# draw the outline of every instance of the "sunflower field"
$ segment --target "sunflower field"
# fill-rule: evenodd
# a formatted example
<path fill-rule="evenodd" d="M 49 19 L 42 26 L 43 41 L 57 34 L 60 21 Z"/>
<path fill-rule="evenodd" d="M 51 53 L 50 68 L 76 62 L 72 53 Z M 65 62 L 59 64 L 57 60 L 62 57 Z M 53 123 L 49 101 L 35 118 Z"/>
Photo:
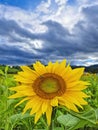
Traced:
<path fill-rule="evenodd" d="M 62 104 L 60 105 L 55 105 L 57 104 L 56 100 L 51 101 L 52 103 L 51 102 L 52 109 L 49 109 L 50 106 L 47 105 L 47 109 L 48 111 L 46 111 L 46 105 L 44 104 L 49 104 L 46 102 L 50 101 L 50 99 L 54 97 L 56 95 L 51 94 L 49 94 L 49 99 L 48 99 L 47 95 L 43 94 L 43 92 L 44 91 L 49 93 L 54 92 L 58 89 L 53 87 L 52 89 L 48 90 L 48 88 L 45 88 L 45 86 L 49 81 L 54 87 L 56 83 L 52 80 L 56 78 L 58 79 L 56 80 L 60 80 L 60 83 L 65 82 L 58 76 L 57 78 L 56 74 L 52 75 L 47 73 L 46 74 L 42 74 L 42 77 L 38 78 L 37 79 L 37 83 L 34 82 L 34 92 L 35 92 L 44 98 L 44 96 L 47 100 L 47 101 L 45 100 L 43 104 L 43 113 L 40 113 L 40 107 L 38 112 L 36 112 L 38 108 L 39 104 L 40 106 L 42 101 L 36 98 L 36 100 L 32 105 L 32 101 L 27 103 L 28 98 L 30 101 L 29 97 L 24 98 L 22 97 L 23 93 L 21 95 L 21 88 L 23 87 L 17 88 L 18 98 L 13 98 L 16 93 L 13 88 L 17 86 L 21 85 L 21 79 L 17 76 L 16 75 L 17 82 L 15 79 L 15 74 L 8 73 L 9 68 L 7 65 L 4 70 L 0 69 L 0 130 L 98 130 L 98 76 L 97 74 L 87 73 L 84 72 L 81 78 L 81 82 L 84 86 L 82 88 L 80 84 L 80 87 L 82 91 L 82 93 L 81 94 L 79 90 L 73 97 L 69 97 L 68 100 L 70 102 L 69 107 L 67 103 L 64 107 L 63 103 L 58 100 L 58 104 Z M 41 90 L 39 91 L 35 88 L 36 86 L 41 84 L 40 78 L 43 78 L 43 76 L 48 77 L 48 81 L 45 77 L 45 80 L 41 87 L 42 87 L 42 92 Z M 67 91 L 63 89 L 63 86 L 61 86 L 61 90 L 60 93 L 65 92 Z M 77 102 L 74 98 L 77 94 L 78 95 Z M 52 110 L 51 119 L 51 124 L 50 121 L 50 114 Z M 87 88 L 85 88 L 85 83 L 88 83 Z M 25 75 L 25 70 L 24 73 L 22 72 L 19 74 Z M 29 103 L 29 108 L 27 105 L 27 108 L 24 106 Z M 57 94 L 56 96 L 61 96 L 61 94 Z M 50 76 L 53 77 L 53 79 L 49 78 Z M 32 108 L 35 112 L 36 113 L 32 112 Z M 82 97 L 86 99 L 85 100 L 83 99 L 82 101 Z M 22 91 L 25 93 L 26 95 L 26 91 Z M 36 102 L 38 103 L 36 107 Z M 45 116 L 44 112 L 45 113 L 47 114 Z M 32 92 L 28 92 L 29 94 Z M 76 103 L 74 106 L 74 102 Z M 27 84 L 30 85 L 30 83 Z M 30 107 L 31 104 L 32 107 Z M 50 68 L 50 63 L 49 66 Z M 85 96 L 87 95 L 88 97 Z M 66 97 L 65 100 L 66 102 Z M 26 110 L 23 109 L 25 108 Z"/>

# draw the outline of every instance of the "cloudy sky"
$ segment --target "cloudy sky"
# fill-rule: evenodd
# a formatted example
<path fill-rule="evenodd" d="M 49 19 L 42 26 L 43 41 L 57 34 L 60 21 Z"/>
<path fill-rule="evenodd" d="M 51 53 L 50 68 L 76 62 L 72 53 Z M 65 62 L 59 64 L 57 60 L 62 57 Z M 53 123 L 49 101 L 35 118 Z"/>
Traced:
<path fill-rule="evenodd" d="M 62 60 L 62 59 L 66 58 L 69 63 L 76 65 L 89 65 L 98 64 L 98 0 L 0 0 L 0 64 L 17 65 L 26 64 L 30 64 L 36 61 L 36 60 L 40 60 L 43 63 L 47 64 L 48 61 Z"/>

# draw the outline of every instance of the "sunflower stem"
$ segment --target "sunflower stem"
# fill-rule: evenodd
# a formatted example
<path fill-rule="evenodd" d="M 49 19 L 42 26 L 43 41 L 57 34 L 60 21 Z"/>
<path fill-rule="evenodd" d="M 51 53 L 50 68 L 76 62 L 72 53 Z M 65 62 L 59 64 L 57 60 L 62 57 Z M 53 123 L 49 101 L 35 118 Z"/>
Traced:
<path fill-rule="evenodd" d="M 57 109 L 53 108 L 51 119 L 51 123 L 49 127 L 48 125 L 48 130 L 54 130 L 54 122 L 56 110 Z"/>

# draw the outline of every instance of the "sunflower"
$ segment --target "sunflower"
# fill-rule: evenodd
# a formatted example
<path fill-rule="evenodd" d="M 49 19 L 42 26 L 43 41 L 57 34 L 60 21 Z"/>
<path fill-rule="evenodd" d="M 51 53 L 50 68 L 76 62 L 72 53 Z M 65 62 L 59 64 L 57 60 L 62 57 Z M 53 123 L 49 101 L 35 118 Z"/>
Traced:
<path fill-rule="evenodd" d="M 18 98 L 23 97 L 23 99 L 17 104 L 15 105 L 17 106 L 24 102 L 25 101 L 27 101 L 25 106 L 23 110 L 23 114 L 24 113 L 29 109 L 31 109 L 30 114 L 30 115 L 35 114 L 35 123 L 38 121 L 42 114 L 46 113 L 46 116 L 48 125 L 50 125 L 51 121 L 52 110 L 54 106 L 62 105 L 73 111 L 78 112 L 78 108 L 77 107 L 83 108 L 82 105 L 86 105 L 88 103 L 83 99 L 88 97 L 82 90 L 86 88 L 89 83 L 80 80 L 81 77 L 84 71 L 84 68 L 71 69 L 70 65 L 66 65 L 66 60 L 64 60 L 61 62 L 56 61 L 55 63 L 49 62 L 47 66 L 45 66 L 41 63 L 38 60 L 37 62 L 33 64 L 34 70 L 33 70 L 26 66 L 21 66 L 22 71 L 15 75 L 15 80 L 21 83 L 20 84 L 20 85 L 11 88 L 9 89 L 17 92 L 9 97 L 10 98 Z"/>

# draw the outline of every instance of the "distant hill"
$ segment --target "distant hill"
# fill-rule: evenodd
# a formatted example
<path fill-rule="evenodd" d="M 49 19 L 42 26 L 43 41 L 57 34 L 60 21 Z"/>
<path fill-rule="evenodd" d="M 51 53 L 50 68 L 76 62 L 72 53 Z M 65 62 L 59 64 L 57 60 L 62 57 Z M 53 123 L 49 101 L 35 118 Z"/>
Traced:
<path fill-rule="evenodd" d="M 85 71 L 87 72 L 98 73 L 98 65 L 91 65 L 93 66 L 85 67 Z"/>
<path fill-rule="evenodd" d="M 85 67 L 85 72 L 94 73 L 98 73 L 98 64 L 94 65 L 88 66 L 72 66 L 72 68 L 74 68 Z"/>

